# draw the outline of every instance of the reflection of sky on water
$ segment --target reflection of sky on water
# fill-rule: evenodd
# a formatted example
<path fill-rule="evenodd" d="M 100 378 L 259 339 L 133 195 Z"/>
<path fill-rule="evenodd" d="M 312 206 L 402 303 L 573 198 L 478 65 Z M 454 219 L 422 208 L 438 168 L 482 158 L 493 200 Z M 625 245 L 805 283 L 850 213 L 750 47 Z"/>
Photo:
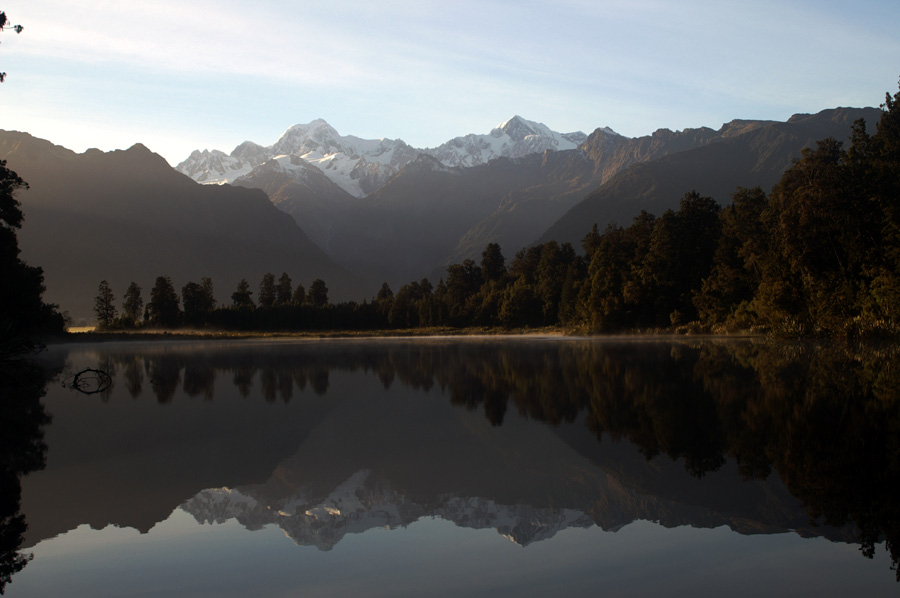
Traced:
<path fill-rule="evenodd" d="M 251 533 L 233 519 L 223 524 L 201 525 L 179 508 L 143 536 L 134 530 L 109 527 L 97 532 L 84 525 L 57 538 L 43 541 L 33 549 L 35 560 L 7 588 L 8 596 L 290 596 L 295 595 L 390 596 L 449 595 L 465 596 L 628 595 L 709 596 L 894 595 L 894 581 L 883 574 L 890 561 L 881 547 L 873 561 L 858 558 L 856 546 L 787 534 L 742 536 L 725 528 L 706 530 L 685 527 L 666 529 L 647 521 L 634 522 L 613 533 L 596 528 L 563 530 L 552 539 L 522 548 L 491 530 L 463 529 L 440 519 L 425 518 L 398 530 L 377 529 L 344 538 L 331 552 L 296 545 L 273 525 Z"/>
<path fill-rule="evenodd" d="M 114 344 L 56 349 L 73 371 L 90 365 L 115 369 L 113 392 L 84 396 L 52 383 L 42 402 L 55 421 L 46 427 L 47 467 L 22 478 L 22 509 L 30 526 L 23 546 L 36 557 L 6 588 L 10 596 L 53 595 L 267 596 L 300 595 L 596 595 L 704 595 L 893 594 L 897 587 L 882 541 L 871 561 L 860 556 L 854 528 L 812 527 L 801 503 L 810 498 L 831 509 L 873 504 L 882 510 L 875 522 L 890 532 L 893 494 L 878 485 L 895 474 L 889 464 L 865 467 L 858 455 L 888 454 L 898 403 L 872 400 L 869 378 L 837 399 L 799 393 L 858 363 L 843 355 L 791 354 L 786 366 L 770 352 L 745 346 L 743 354 L 691 341 L 678 344 L 543 339 L 539 342 L 447 341 Z M 879 393 L 891 370 L 857 371 L 879 381 Z M 805 496 L 791 495 L 781 480 L 783 472 Z M 836 502 L 820 501 L 843 488 L 849 497 Z M 845 444 L 848 437 L 866 440 L 863 449 Z M 836 429 L 846 450 L 834 452 Z"/>

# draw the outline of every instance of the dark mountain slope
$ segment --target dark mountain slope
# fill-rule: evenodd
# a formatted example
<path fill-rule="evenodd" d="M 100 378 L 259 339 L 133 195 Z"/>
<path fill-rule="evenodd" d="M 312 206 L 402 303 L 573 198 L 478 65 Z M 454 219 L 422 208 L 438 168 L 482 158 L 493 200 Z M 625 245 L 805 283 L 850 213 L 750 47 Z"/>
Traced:
<path fill-rule="evenodd" d="M 362 291 L 354 278 L 333 262 L 305 236 L 289 216 L 276 209 L 263 192 L 226 186 L 202 186 L 172 169 L 164 159 L 138 144 L 127 150 L 106 153 L 91 149 L 81 155 L 21 133 L 0 132 L 0 156 L 29 183 L 30 189 L 19 194 L 26 220 L 19 236 L 24 260 L 44 268 L 47 287 L 46 300 L 58 303 L 74 317 L 92 319 L 92 304 L 100 280 L 107 279 L 119 301 L 131 280 L 143 287 L 145 302 L 156 276 L 170 275 L 178 291 L 187 281 L 210 275 L 216 286 L 219 301 L 225 302 L 242 277 L 255 287 L 266 272 L 285 272 L 305 285 L 318 276 L 328 283 L 334 297 L 349 297 Z"/>
<path fill-rule="evenodd" d="M 880 117 L 880 110 L 873 108 L 838 108 L 811 115 L 796 115 L 786 122 L 756 123 L 748 127 L 738 120 L 725 126 L 731 130 L 719 141 L 668 155 L 657 160 L 635 164 L 620 172 L 598 189 L 588 195 L 556 222 L 538 239 L 538 243 L 553 240 L 577 244 L 596 222 L 602 228 L 612 221 L 627 226 L 642 209 L 660 216 L 666 209 L 676 209 L 685 192 L 693 190 L 712 197 L 722 204 L 727 204 L 736 187 L 760 186 L 767 191 L 778 181 L 782 174 L 800 154 L 802 148 L 812 146 L 819 140 L 831 136 L 843 141 L 849 139 L 852 122 L 863 117 L 871 129 Z"/>
<path fill-rule="evenodd" d="M 676 131 L 661 129 L 648 136 L 630 139 L 609 133 L 601 129 L 596 130 L 578 150 L 563 152 L 545 152 L 540 167 L 545 179 L 539 184 L 520 188 L 503 196 L 496 210 L 464 235 L 446 263 L 457 263 L 466 258 L 477 258 L 488 243 L 497 242 L 510 255 L 530 243 L 545 230 L 548 225 L 558 219 L 590 193 L 612 177 L 632 165 L 655 160 L 674 153 L 705 146 L 766 125 L 766 121 L 732 121 L 717 131 L 707 128 L 691 129 Z"/>
<path fill-rule="evenodd" d="M 295 156 L 280 158 L 289 161 L 290 167 L 286 168 L 276 159 L 265 162 L 248 174 L 235 180 L 233 184 L 242 187 L 262 189 L 277 208 L 291 215 L 300 227 L 315 244 L 328 253 L 333 252 L 332 241 L 335 229 L 343 225 L 350 216 L 350 211 L 359 200 L 340 188 L 316 167 Z"/>
<path fill-rule="evenodd" d="M 532 166 L 540 163 L 541 155 L 535 155 L 516 159 L 500 158 L 487 164 L 470 168 L 446 167 L 430 156 L 422 155 L 396 174 L 384 187 L 360 201 L 352 216 L 335 233 L 332 243 L 332 257 L 355 272 L 396 285 L 421 278 L 443 263 L 466 232 L 496 209 L 499 200 L 505 193 L 524 186 L 539 184 L 542 180 L 541 170 Z"/>

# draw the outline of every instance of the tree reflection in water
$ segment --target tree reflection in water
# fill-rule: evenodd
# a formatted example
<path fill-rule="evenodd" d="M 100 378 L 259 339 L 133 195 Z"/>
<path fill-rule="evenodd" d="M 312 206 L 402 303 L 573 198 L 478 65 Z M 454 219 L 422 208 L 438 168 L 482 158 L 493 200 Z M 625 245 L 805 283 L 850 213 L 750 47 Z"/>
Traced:
<path fill-rule="evenodd" d="M 12 576 L 23 569 L 32 556 L 19 552 L 27 525 L 25 517 L 20 511 L 21 495 L 21 478 L 28 473 L 45 468 L 47 448 L 43 438 L 43 427 L 50 422 L 50 417 L 45 412 L 40 400 L 44 393 L 49 373 L 28 362 L 17 360 L 0 360 L 0 595 L 11 580 Z"/>
<path fill-rule="evenodd" d="M 476 342 L 408 341 L 287 343 L 273 350 L 270 344 L 198 351 L 157 350 L 110 353 L 108 366 L 123 372 L 116 378 L 134 398 L 149 389 L 161 404 L 172 401 L 179 387 L 188 395 L 212 399 L 216 379 L 232 381 L 245 399 L 258 394 L 268 402 L 298 400 L 307 387 L 320 396 L 329 390 L 329 370 L 372 372 L 386 388 L 398 383 L 415 389 L 443 388 L 453 403 L 470 410 L 482 410 L 492 424 L 500 426 L 509 410 L 552 425 L 583 419 L 596 439 L 628 439 L 649 459 L 660 454 L 681 460 L 692 476 L 701 477 L 733 458 L 745 479 L 763 479 L 775 470 L 793 495 L 804 505 L 811 520 L 833 526 L 855 526 L 863 555 L 872 557 L 876 543 L 884 541 L 896 569 L 900 554 L 900 526 L 895 488 L 900 487 L 900 369 L 896 368 L 897 349 L 872 346 L 859 347 L 753 342 L 578 341 L 541 342 L 490 340 Z"/>

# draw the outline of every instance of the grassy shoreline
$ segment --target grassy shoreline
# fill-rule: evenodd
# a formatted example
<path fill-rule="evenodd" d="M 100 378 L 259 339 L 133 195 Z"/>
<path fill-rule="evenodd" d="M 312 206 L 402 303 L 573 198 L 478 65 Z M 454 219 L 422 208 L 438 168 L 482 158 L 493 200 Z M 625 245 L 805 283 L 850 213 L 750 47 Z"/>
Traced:
<path fill-rule="evenodd" d="M 509 329 L 496 327 L 469 327 L 465 328 L 439 327 L 408 329 L 390 329 L 355 331 L 351 330 L 289 331 L 239 331 L 192 329 L 85 330 L 68 332 L 63 336 L 46 339 L 46 344 L 60 344 L 90 342 L 104 342 L 130 340 L 155 341 L 190 340 L 288 339 L 373 339 L 396 338 L 465 337 L 533 337 L 630 338 L 644 337 L 667 338 L 724 338 L 731 339 L 764 338 L 766 336 L 749 332 L 729 333 L 702 333 L 668 329 L 643 330 L 610 334 L 593 334 L 557 326 L 550 327 Z"/>
<path fill-rule="evenodd" d="M 403 338 L 449 336 L 566 336 L 567 332 L 559 327 L 555 327 L 507 330 L 501 328 L 479 327 L 467 328 L 433 327 L 431 328 L 371 330 L 360 331 L 336 330 L 301 331 L 238 331 L 183 329 L 159 329 L 70 331 L 64 336 L 47 339 L 48 344 L 75 342 L 98 342 L 120 340 L 157 340 L 196 339 L 209 340 L 278 338 L 289 339 L 391 338 Z"/>

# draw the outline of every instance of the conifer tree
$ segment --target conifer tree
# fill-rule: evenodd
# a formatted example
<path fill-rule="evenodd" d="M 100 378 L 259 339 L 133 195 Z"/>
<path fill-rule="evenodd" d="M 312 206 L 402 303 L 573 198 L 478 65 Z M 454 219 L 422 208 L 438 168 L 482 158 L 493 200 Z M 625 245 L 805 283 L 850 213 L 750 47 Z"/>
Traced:
<path fill-rule="evenodd" d="M 292 305 L 297 306 L 303 306 L 306 302 L 306 292 L 304 287 L 302 284 L 298 283 L 297 287 L 294 290 L 291 297 L 291 301 Z"/>
<path fill-rule="evenodd" d="M 276 294 L 275 305 L 290 305 L 292 298 L 292 282 L 290 276 L 285 272 L 283 272 L 278 281 L 276 289 Z"/>
<path fill-rule="evenodd" d="M 117 315 L 114 296 L 107 281 L 104 280 L 100 282 L 98 289 L 98 294 L 95 299 L 93 308 L 98 320 L 98 324 L 101 329 L 111 327 Z"/>
<path fill-rule="evenodd" d="M 150 301 L 147 305 L 146 314 L 148 322 L 152 325 L 162 327 L 174 327 L 180 325 L 181 313 L 179 299 L 171 280 L 168 276 L 158 276 L 150 295 Z"/>
<path fill-rule="evenodd" d="M 260 290 L 258 298 L 260 307 L 271 307 L 275 304 L 276 298 L 276 285 L 274 275 L 271 273 L 266 273 L 263 278 L 260 284 Z"/>
<path fill-rule="evenodd" d="M 135 282 L 131 282 L 124 296 L 123 305 L 123 317 L 128 325 L 135 326 L 140 320 L 143 309 L 143 300 L 141 296 L 142 289 Z"/>
<path fill-rule="evenodd" d="M 249 290 L 250 286 L 246 279 L 241 279 L 235 292 L 231 296 L 233 308 L 254 308 L 255 306 L 252 299 L 251 300 L 252 291 Z"/>
<path fill-rule="evenodd" d="M 315 279 L 311 285 L 307 297 L 307 302 L 313 307 L 320 308 L 325 307 L 328 303 L 328 289 L 324 281 L 320 279 Z"/>

